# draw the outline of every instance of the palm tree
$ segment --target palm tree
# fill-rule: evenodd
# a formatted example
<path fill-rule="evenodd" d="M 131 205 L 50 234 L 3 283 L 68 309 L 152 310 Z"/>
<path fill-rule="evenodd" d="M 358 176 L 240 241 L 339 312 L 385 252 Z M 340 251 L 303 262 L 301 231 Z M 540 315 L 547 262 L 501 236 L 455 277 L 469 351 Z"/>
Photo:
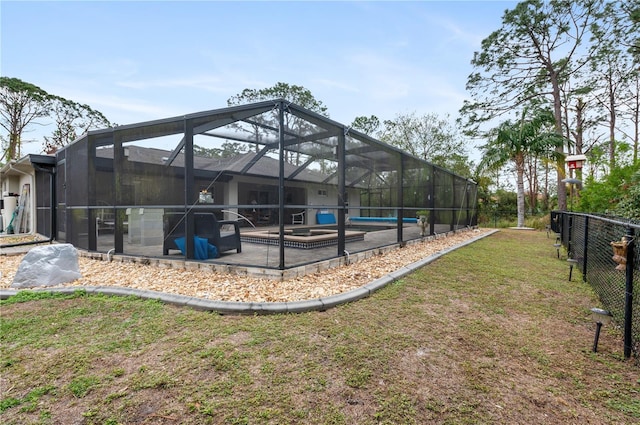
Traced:
<path fill-rule="evenodd" d="M 509 162 L 515 165 L 517 181 L 517 227 L 524 227 L 525 207 L 524 178 L 526 158 L 531 156 L 548 155 L 557 147 L 561 147 L 564 140 L 553 131 L 554 120 L 551 111 L 541 110 L 534 112 L 532 118 L 527 120 L 528 109 L 524 109 L 518 122 L 505 121 L 494 130 L 495 137 L 486 144 L 480 147 L 483 157 L 479 165 L 479 171 L 494 170 L 501 168 Z"/>

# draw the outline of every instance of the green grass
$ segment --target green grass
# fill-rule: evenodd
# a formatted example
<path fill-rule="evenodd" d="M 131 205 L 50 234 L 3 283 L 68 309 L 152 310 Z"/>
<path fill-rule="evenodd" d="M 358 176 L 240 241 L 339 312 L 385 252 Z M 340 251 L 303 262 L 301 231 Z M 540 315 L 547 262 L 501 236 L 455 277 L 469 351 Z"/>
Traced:
<path fill-rule="evenodd" d="M 517 215 L 515 214 L 510 217 L 505 217 L 483 216 L 480 226 L 491 228 L 496 228 L 503 229 L 517 226 Z M 545 230 L 545 226 L 549 224 L 550 220 L 549 213 L 540 215 L 535 214 L 533 215 L 528 213 L 525 215 L 524 226 L 538 230 Z"/>
<path fill-rule="evenodd" d="M 70 423 L 105 424 L 159 422 L 189 424 L 394 424 L 579 423 L 626 424 L 640 421 L 640 373 L 635 363 L 623 360 L 620 330 L 609 326 L 601 335 L 598 353 L 591 353 L 594 328 L 588 310 L 599 304 L 589 286 L 576 279 L 567 282 L 568 265 L 556 258 L 553 243 L 544 232 L 522 232 L 506 230 L 451 253 L 363 300 L 322 312 L 287 315 L 238 317 L 226 316 L 163 305 L 154 301 L 91 295 L 82 292 L 61 296 L 25 293 L 0 303 L 0 374 L 4 380 L 0 402 L 0 422 L 10 424 L 35 423 Z"/>

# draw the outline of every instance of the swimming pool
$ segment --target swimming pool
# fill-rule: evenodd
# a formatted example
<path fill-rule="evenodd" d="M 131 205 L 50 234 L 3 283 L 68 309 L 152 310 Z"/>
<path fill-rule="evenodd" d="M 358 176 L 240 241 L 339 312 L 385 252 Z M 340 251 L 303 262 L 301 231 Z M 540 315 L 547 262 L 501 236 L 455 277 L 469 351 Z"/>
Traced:
<path fill-rule="evenodd" d="M 286 229 L 284 236 L 284 247 L 306 249 L 319 248 L 338 244 L 338 230 L 326 227 L 320 228 L 307 228 Z M 270 245 L 279 245 L 280 236 L 278 231 L 270 230 L 254 231 L 246 232 L 241 234 L 241 241 L 244 243 L 252 243 Z M 345 242 L 351 242 L 364 240 L 365 231 L 349 230 L 345 230 Z"/>
<path fill-rule="evenodd" d="M 391 223 L 397 223 L 397 217 L 349 217 L 350 222 L 370 222 Z M 405 217 L 402 219 L 403 223 L 417 223 L 417 218 Z"/>

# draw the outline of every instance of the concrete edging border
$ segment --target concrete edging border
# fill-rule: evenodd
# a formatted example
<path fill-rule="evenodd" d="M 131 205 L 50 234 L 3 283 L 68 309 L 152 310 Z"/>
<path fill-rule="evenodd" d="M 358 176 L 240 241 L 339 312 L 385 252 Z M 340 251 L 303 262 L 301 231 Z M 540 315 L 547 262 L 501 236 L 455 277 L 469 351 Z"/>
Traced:
<path fill-rule="evenodd" d="M 220 314 L 245 315 L 292 313 L 301 313 L 315 311 L 321 311 L 368 297 L 376 291 L 398 280 L 450 252 L 468 245 L 493 234 L 500 230 L 496 229 L 470 239 L 452 247 L 445 249 L 416 262 L 412 263 L 356 289 L 343 293 L 323 298 L 288 302 L 237 302 L 210 300 L 194 297 L 148 290 L 141 290 L 121 287 L 101 286 L 71 287 L 34 289 L 28 291 L 70 294 L 81 291 L 112 296 L 133 296 L 145 299 L 157 300 L 164 303 L 179 306 L 189 307 L 196 310 L 216 312 Z M 0 289 L 0 300 L 5 300 L 18 294 L 21 290 L 7 289 Z"/>

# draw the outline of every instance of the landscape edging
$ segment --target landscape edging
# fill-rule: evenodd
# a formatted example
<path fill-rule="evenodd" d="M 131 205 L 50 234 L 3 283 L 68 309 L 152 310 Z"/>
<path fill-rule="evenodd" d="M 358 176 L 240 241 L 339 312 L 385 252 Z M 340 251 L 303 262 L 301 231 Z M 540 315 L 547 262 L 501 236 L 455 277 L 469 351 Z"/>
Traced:
<path fill-rule="evenodd" d="M 265 314 L 300 313 L 314 311 L 321 311 L 368 297 L 376 291 L 398 280 L 450 252 L 468 245 L 493 234 L 500 230 L 495 229 L 489 232 L 477 236 L 452 247 L 444 249 L 423 259 L 412 263 L 358 288 L 347 292 L 316 299 L 285 302 L 238 302 L 213 300 L 156 291 L 110 286 L 96 286 L 49 288 L 29 289 L 34 292 L 65 293 L 74 293 L 78 291 L 83 291 L 112 296 L 135 296 L 140 298 L 157 300 L 167 304 L 190 307 L 197 310 L 215 312 L 222 314 L 242 315 Z M 0 289 L 0 300 L 5 300 L 18 294 L 20 290 L 10 289 Z"/>

